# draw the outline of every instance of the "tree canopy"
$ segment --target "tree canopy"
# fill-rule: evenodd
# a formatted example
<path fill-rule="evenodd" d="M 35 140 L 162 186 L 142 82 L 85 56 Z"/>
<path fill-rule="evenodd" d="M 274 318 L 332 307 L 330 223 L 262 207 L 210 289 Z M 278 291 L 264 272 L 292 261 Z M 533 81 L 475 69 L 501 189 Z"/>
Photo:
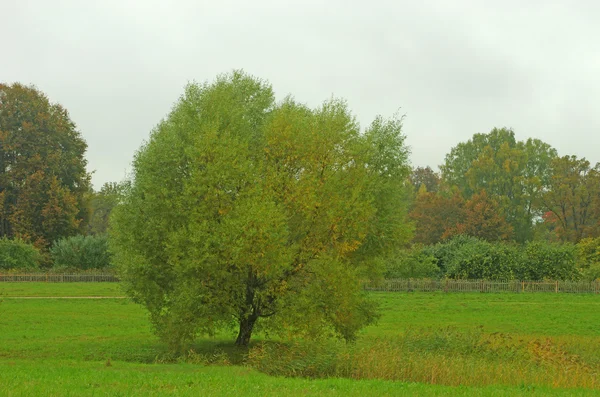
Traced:
<path fill-rule="evenodd" d="M 550 184 L 551 172 L 551 162 L 557 155 L 555 150 L 549 145 L 537 139 L 529 139 L 525 141 L 517 141 L 512 130 L 494 128 L 489 134 L 475 134 L 469 141 L 461 143 L 454 147 L 446 157 L 445 162 L 441 167 L 443 180 L 449 185 L 458 187 L 466 200 L 483 189 L 497 201 L 506 220 L 512 227 L 516 241 L 523 242 L 533 239 L 534 220 L 542 214 L 535 211 L 541 192 Z"/>
<path fill-rule="evenodd" d="M 565 156 L 552 160 L 552 174 L 548 188 L 541 194 L 540 207 L 545 213 L 545 219 L 552 227 L 552 231 L 561 241 L 578 242 L 584 238 L 600 236 L 600 163 L 592 167 L 589 161 L 585 159 L 579 159 L 575 156 Z"/>
<path fill-rule="evenodd" d="M 76 234 L 86 216 L 85 205 L 85 193 L 88 189 L 90 177 L 86 170 L 86 162 L 84 155 L 87 146 L 65 109 L 58 104 L 54 104 L 41 92 L 35 88 L 16 84 L 10 85 L 0 84 L 0 237 L 17 237 L 33 243 L 40 248 L 47 248 L 51 243 L 59 238 Z"/>
<path fill-rule="evenodd" d="M 239 71 L 218 77 L 214 83 L 190 84 L 167 118 L 152 131 L 149 140 L 135 156 L 133 180 L 122 205 L 116 206 L 111 219 L 111 246 L 126 290 L 137 301 L 147 306 L 157 333 L 175 349 L 179 349 L 200 333 L 214 333 L 217 329 L 235 326 L 238 333 L 236 344 L 247 345 L 256 327 L 283 334 L 294 333 L 314 336 L 334 334 L 351 340 L 359 329 L 377 319 L 374 305 L 361 289 L 361 278 L 377 273 L 375 257 L 383 257 L 410 239 L 412 230 L 406 216 L 409 187 L 405 184 L 410 171 L 400 119 L 378 119 L 363 133 L 344 101 L 332 99 L 314 110 L 289 98 L 277 103 L 270 84 Z"/>
<path fill-rule="evenodd" d="M 118 205 L 121 200 L 121 198 L 127 188 L 127 183 L 125 182 L 120 183 L 112 182 L 108 182 L 103 185 L 99 191 L 89 191 L 89 220 L 86 227 L 86 233 L 89 235 L 107 234 L 110 215 L 114 207 Z"/>

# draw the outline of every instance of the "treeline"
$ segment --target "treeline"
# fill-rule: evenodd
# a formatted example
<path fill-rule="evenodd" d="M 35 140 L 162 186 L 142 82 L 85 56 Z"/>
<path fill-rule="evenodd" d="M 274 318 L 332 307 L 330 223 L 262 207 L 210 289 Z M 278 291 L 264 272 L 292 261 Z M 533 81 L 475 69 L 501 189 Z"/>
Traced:
<path fill-rule="evenodd" d="M 600 278 L 600 163 L 593 166 L 585 159 L 574 156 L 559 156 L 554 148 L 538 139 L 517 140 L 512 129 L 495 129 L 486 134 L 476 134 L 469 140 L 451 149 L 438 173 L 427 167 L 419 167 L 413 170 L 410 180 L 413 193 L 413 200 L 409 215 L 415 226 L 413 248 L 398 253 L 398 260 L 388 265 L 386 276 L 540 280 L 545 278 L 567 280 Z"/>
<path fill-rule="evenodd" d="M 409 216 L 415 223 L 414 243 L 434 244 L 457 235 L 465 234 L 488 241 L 505 241 L 523 243 L 530 241 L 545 241 L 579 243 L 582 239 L 600 237 L 600 163 L 593 166 L 585 159 L 569 156 L 560 157 L 551 146 L 537 139 L 517 141 L 513 131 L 508 129 L 493 129 L 489 134 L 475 134 L 473 138 L 452 148 L 438 174 L 429 167 L 414 169 L 411 178 L 415 199 Z"/>
<path fill-rule="evenodd" d="M 600 249 L 600 165 L 575 156 L 561 156 L 548 144 L 538 139 L 517 140 L 512 129 L 495 129 L 485 134 L 478 134 L 452 148 L 437 173 L 430 167 L 413 168 L 401 198 L 406 216 L 389 222 L 411 222 L 404 225 L 410 243 L 390 256 L 376 258 L 385 277 L 435 277 L 503 279 L 507 278 L 528 279 L 556 278 L 573 279 L 599 277 Z M 0 84 L 0 268 L 110 268 L 106 237 L 111 212 L 127 194 L 129 183 L 107 183 L 98 191 L 92 191 L 85 156 L 86 144 L 66 110 L 34 87 Z"/>

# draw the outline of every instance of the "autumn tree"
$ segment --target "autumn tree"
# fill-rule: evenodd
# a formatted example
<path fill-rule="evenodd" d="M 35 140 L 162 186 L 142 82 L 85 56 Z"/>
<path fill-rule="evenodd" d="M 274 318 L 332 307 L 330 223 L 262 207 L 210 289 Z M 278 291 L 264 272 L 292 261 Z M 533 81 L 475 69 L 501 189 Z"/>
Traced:
<path fill-rule="evenodd" d="M 378 118 L 363 134 L 344 101 L 332 100 L 313 110 L 289 98 L 277 104 L 269 84 L 238 71 L 218 78 L 213 84 L 190 84 L 167 118 L 152 131 L 151 137 L 135 156 L 133 182 L 123 202 L 112 211 L 110 236 L 112 249 L 126 290 L 134 300 L 147 306 L 157 333 L 177 351 L 199 333 L 212 333 L 235 324 L 238 345 L 247 345 L 256 327 L 284 334 L 326 335 L 332 333 L 351 340 L 359 329 L 376 318 L 375 307 L 361 288 L 361 279 L 375 264 L 366 255 L 380 256 L 411 237 L 403 205 L 393 206 L 376 196 L 398 191 L 408 176 L 407 155 L 400 120 Z"/>
<path fill-rule="evenodd" d="M 486 191 L 482 190 L 466 201 L 458 190 L 434 192 L 427 192 L 423 185 L 417 195 L 410 213 L 410 219 L 415 222 L 415 232 L 413 242 L 427 245 L 434 244 L 458 235 L 466 235 L 490 242 L 501 240 L 508 240 L 512 238 L 512 228 L 504 216 L 497 201 L 488 195 Z"/>
<path fill-rule="evenodd" d="M 428 245 L 437 243 L 450 236 L 458 224 L 464 221 L 465 213 L 465 201 L 458 190 L 434 192 L 427 191 L 424 185 L 422 185 L 416 196 L 411 210 L 409 215 L 415 226 L 415 229 L 413 242 Z"/>
<path fill-rule="evenodd" d="M 86 144 L 65 109 L 58 104 L 54 104 L 41 92 L 35 88 L 16 83 L 12 85 L 0 84 L 0 237 L 18 237 L 33 243 L 40 248 L 46 248 L 56 239 L 78 233 L 86 216 L 85 193 L 88 189 L 90 177 L 86 170 L 86 161 L 84 157 Z"/>
<path fill-rule="evenodd" d="M 418 191 L 423 185 L 428 192 L 436 192 L 439 190 L 440 180 L 440 175 L 434 171 L 431 167 L 427 166 L 428 167 L 415 167 L 412 171 L 410 177 L 410 181 L 414 187 L 416 191 Z"/>
<path fill-rule="evenodd" d="M 463 218 L 453 226 L 448 227 L 442 236 L 444 238 L 448 238 L 457 235 L 467 235 L 491 242 L 511 239 L 513 231 L 512 226 L 508 224 L 503 214 L 497 201 L 490 197 L 484 189 L 466 201 L 462 212 L 459 217 Z"/>
<path fill-rule="evenodd" d="M 489 134 L 475 134 L 469 141 L 460 143 L 446 156 L 445 163 L 441 166 L 442 176 L 445 182 L 458 188 L 466 200 L 483 189 L 497 201 L 506 219 L 513 228 L 515 240 L 521 242 L 532 239 L 535 219 L 542 215 L 536 211 L 536 203 L 542 191 L 548 186 L 550 175 L 550 164 L 557 152 L 547 144 L 537 139 L 529 139 L 525 141 L 517 141 L 512 130 L 495 128 Z"/>
<path fill-rule="evenodd" d="M 562 241 L 577 242 L 584 238 L 600 236 L 600 163 L 593 167 L 585 158 L 579 159 L 575 156 L 565 156 L 552 160 L 552 175 L 549 186 L 541 195 L 540 206 L 541 210 L 545 212 L 545 223 L 550 225 L 554 232 Z"/>

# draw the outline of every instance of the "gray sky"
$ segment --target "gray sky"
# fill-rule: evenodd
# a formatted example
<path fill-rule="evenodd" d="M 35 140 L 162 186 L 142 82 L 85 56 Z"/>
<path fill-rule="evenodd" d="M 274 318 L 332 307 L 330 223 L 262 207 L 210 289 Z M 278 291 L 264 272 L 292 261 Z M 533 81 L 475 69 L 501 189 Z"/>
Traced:
<path fill-rule="evenodd" d="M 271 82 L 279 99 L 288 94 L 314 107 L 332 95 L 346 98 L 364 127 L 378 114 L 389 116 L 399 110 L 406 115 L 405 128 L 413 165 L 438 167 L 451 147 L 479 132 L 488 132 L 494 127 L 513 127 L 518 139 L 539 138 L 555 147 L 561 155 L 574 154 L 594 162 L 600 161 L 600 3 L 592 0 L 536 1 L 399 1 L 227 1 L 79 0 L 57 1 L 0 0 L 0 82 L 33 84 L 67 108 L 89 145 L 87 156 L 96 189 L 105 182 L 123 180 L 134 153 L 160 119 L 166 115 L 188 81 L 212 80 L 218 74 L 239 68 Z"/>

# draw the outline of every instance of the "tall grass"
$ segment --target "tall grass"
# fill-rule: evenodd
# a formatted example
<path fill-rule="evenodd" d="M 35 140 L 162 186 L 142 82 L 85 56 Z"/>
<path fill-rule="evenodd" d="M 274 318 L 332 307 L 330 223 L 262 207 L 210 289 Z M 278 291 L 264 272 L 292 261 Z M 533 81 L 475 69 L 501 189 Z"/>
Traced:
<path fill-rule="evenodd" d="M 452 386 L 467 385 L 483 386 L 492 384 L 519 385 L 528 384 L 562 388 L 585 388 L 600 389 L 598 377 L 599 367 L 564 349 L 550 338 L 523 340 L 502 333 L 486 334 L 480 329 L 465 332 L 450 328 L 430 330 L 410 330 L 395 337 L 384 337 L 368 339 L 353 345 L 348 345 L 342 342 L 322 341 L 318 342 L 298 341 L 291 343 L 264 343 L 249 351 L 248 365 L 271 375 L 319 378 L 338 377 L 357 379 L 380 379 L 448 385 Z"/>

